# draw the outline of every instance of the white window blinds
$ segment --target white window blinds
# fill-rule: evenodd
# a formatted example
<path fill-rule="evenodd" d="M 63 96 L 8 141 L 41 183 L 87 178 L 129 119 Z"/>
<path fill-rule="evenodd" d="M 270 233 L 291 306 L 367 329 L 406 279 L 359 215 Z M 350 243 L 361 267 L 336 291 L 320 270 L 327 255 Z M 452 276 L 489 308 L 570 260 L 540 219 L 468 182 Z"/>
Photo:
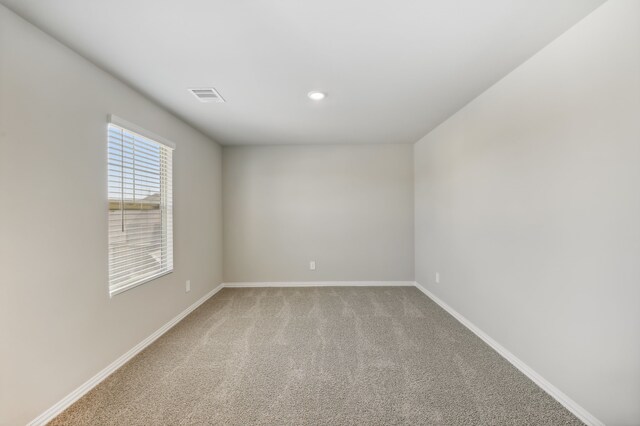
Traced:
<path fill-rule="evenodd" d="M 108 229 L 109 259 L 109 289 L 111 296 L 170 272 L 173 270 L 172 193 L 172 148 L 114 123 L 113 120 L 108 126 L 108 194 L 109 206 Z"/>

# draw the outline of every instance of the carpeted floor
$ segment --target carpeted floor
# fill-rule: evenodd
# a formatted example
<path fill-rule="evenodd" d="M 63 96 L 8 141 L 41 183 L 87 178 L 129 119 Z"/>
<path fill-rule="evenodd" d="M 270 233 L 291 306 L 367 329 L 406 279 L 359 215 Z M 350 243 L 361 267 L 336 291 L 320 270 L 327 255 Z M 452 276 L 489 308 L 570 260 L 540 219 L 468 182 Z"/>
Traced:
<path fill-rule="evenodd" d="M 323 287 L 319 288 L 270 288 L 224 289 L 55 419 L 54 425 L 356 425 L 422 424 L 427 425 L 578 425 L 582 423 L 448 314 L 414 287 Z"/>

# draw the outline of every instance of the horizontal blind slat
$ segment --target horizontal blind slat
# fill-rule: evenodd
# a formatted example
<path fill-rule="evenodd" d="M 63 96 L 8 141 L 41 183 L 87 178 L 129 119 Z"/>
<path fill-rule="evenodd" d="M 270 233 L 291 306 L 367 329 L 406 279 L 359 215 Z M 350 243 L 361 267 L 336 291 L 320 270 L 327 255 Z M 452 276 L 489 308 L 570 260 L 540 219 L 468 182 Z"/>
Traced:
<path fill-rule="evenodd" d="M 166 259 L 166 255 L 162 258 L 138 258 L 132 259 L 125 263 L 116 264 L 109 268 L 110 274 L 113 278 L 117 278 L 124 275 L 129 274 L 136 273 L 143 269 L 152 268 L 161 269 L 163 264 Z"/>
<path fill-rule="evenodd" d="M 111 293 L 115 292 L 122 288 L 135 286 L 141 283 L 146 282 L 157 277 L 164 275 L 171 271 L 170 270 L 166 271 L 159 271 L 157 272 L 153 271 L 144 273 L 137 276 L 124 277 L 114 283 L 110 288 Z"/>
<path fill-rule="evenodd" d="M 113 281 L 117 283 L 118 281 L 127 280 L 133 277 L 141 277 L 147 274 L 151 274 L 165 271 L 165 269 L 156 267 L 158 265 L 152 265 L 148 267 L 142 267 L 137 270 L 135 268 L 131 268 L 130 270 L 113 274 L 112 277 Z"/>

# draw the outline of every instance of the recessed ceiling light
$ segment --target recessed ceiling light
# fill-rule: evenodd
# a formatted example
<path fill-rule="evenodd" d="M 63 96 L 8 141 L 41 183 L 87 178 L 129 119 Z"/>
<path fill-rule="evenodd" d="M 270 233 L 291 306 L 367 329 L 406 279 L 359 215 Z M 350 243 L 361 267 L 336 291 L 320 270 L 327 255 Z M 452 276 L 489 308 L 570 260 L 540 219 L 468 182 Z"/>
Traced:
<path fill-rule="evenodd" d="M 316 91 L 312 91 L 308 93 L 308 97 L 313 100 L 318 101 L 324 99 L 326 96 L 326 94 L 322 92 Z"/>

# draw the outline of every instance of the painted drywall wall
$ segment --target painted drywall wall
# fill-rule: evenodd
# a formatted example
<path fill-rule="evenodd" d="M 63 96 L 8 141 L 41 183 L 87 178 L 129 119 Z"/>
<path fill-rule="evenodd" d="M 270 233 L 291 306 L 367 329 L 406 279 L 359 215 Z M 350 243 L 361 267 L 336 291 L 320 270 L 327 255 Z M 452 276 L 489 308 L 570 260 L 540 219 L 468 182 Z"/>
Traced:
<path fill-rule="evenodd" d="M 25 424 L 47 409 L 219 284 L 222 277 L 221 232 L 221 150 L 218 145 L 12 13 L 0 5 L 0 205 L 0 332 L 0 425 Z M 175 142 L 174 167 L 174 272 L 109 299 L 107 283 L 106 119 L 110 112 Z M 191 292 L 185 294 L 185 282 L 191 279 Z"/>
<path fill-rule="evenodd" d="M 640 425 L 640 291 L 640 13 L 638 0 L 610 0 L 417 143 L 415 149 L 416 280 L 483 330 L 606 425 Z M 435 283 L 435 273 L 440 272 L 440 283 Z"/>
<path fill-rule="evenodd" d="M 286 281 L 376 281 L 413 280 L 413 145 L 316 145 L 310 146 L 223 147 L 224 270 L 225 282 Z M 311 260 L 317 261 L 315 272 L 308 269 Z"/>

